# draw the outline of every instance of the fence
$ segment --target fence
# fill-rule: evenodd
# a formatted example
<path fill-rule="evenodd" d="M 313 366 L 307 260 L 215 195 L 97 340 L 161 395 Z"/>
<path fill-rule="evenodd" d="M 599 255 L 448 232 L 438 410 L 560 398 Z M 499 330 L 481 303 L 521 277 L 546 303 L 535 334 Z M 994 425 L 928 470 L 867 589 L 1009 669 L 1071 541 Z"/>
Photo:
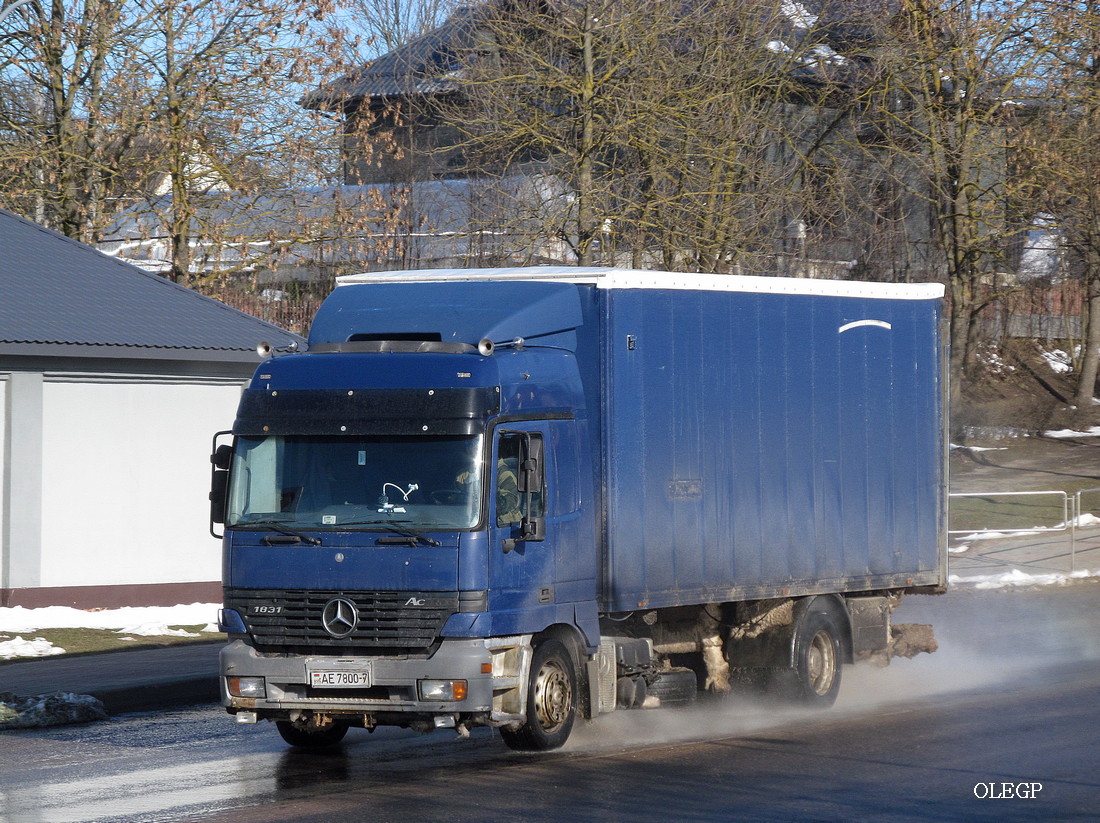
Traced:
<path fill-rule="evenodd" d="M 1052 282 L 1048 279 L 1041 278 L 1005 290 L 997 296 L 992 298 L 981 314 L 982 330 L 985 338 L 997 341 L 1007 338 L 1029 338 L 1065 341 L 1079 340 L 1083 331 L 1082 317 L 1085 310 L 1087 297 L 1084 282 L 1075 279 Z"/>
<path fill-rule="evenodd" d="M 304 336 L 308 331 L 309 325 L 323 298 L 319 296 L 304 296 L 294 297 L 278 295 L 274 297 L 221 289 L 205 292 L 210 296 L 232 307 L 284 329 Z"/>
<path fill-rule="evenodd" d="M 1061 522 L 1053 526 L 1022 526 L 1018 523 L 996 528 L 989 527 L 960 529 L 948 529 L 948 535 L 1003 535 L 1007 537 L 1012 535 L 1052 533 L 1068 533 L 1070 545 L 1070 573 L 1076 572 L 1077 545 L 1079 532 L 1100 527 L 1100 519 L 1091 513 L 1093 508 L 1100 508 L 1100 504 L 1086 509 L 1083 502 L 1086 496 L 1100 493 L 1100 488 L 1088 488 L 1072 493 L 1055 490 L 998 492 L 951 493 L 949 499 L 963 499 L 967 498 L 992 500 L 996 498 L 1029 499 L 1054 498 L 1056 508 L 1059 504 L 1063 515 Z"/>

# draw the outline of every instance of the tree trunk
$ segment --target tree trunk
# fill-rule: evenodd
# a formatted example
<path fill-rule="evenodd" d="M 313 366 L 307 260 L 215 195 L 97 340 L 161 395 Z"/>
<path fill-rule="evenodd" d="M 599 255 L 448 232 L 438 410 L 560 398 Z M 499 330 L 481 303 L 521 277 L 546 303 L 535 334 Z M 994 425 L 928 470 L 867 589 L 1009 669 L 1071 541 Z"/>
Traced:
<path fill-rule="evenodd" d="M 951 295 L 949 333 L 948 381 L 949 391 L 949 407 L 952 413 L 951 436 L 955 442 L 961 442 L 963 435 L 961 425 L 953 422 L 958 419 L 957 412 L 961 410 L 965 383 L 972 370 L 975 354 L 973 348 L 977 318 L 974 309 L 974 288 L 969 277 L 957 274 L 952 278 L 950 289 Z"/>
<path fill-rule="evenodd" d="M 1074 401 L 1078 409 L 1090 409 L 1095 392 L 1096 382 L 1100 365 L 1100 276 L 1094 274 L 1088 278 L 1087 310 L 1084 318 L 1086 325 L 1084 337 L 1084 353 Z"/>
<path fill-rule="evenodd" d="M 594 176 L 593 165 L 594 143 L 593 104 L 595 93 L 595 64 L 593 44 L 593 30 L 594 20 L 590 10 L 586 7 L 584 11 L 585 16 L 582 45 L 583 70 L 584 74 L 581 98 L 579 102 L 581 121 L 581 137 L 579 149 L 577 216 L 578 224 L 577 253 L 579 266 L 590 266 L 594 263 L 592 247 L 596 233 L 594 205 Z"/>
<path fill-rule="evenodd" d="M 180 79 L 176 60 L 174 16 L 169 8 L 166 27 L 165 74 L 166 115 L 168 130 L 169 171 L 172 199 L 168 222 L 171 263 L 169 277 L 172 281 L 185 285 L 190 283 L 192 219 L 188 176 L 188 155 L 192 148 L 188 141 L 182 100 L 177 85 Z"/>

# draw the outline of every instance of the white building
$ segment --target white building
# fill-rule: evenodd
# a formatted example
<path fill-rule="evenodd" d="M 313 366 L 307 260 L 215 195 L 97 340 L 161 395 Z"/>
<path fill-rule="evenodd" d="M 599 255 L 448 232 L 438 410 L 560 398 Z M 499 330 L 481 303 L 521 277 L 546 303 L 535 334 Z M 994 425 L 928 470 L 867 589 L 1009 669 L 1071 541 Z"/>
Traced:
<path fill-rule="evenodd" d="M 220 601 L 220 544 L 208 531 L 209 455 L 213 433 L 230 428 L 241 390 L 259 360 L 254 348 L 265 340 L 278 349 L 299 341 L 296 336 L 0 209 L 0 527 L 0 606 L 74 605 L 82 608 Z"/>

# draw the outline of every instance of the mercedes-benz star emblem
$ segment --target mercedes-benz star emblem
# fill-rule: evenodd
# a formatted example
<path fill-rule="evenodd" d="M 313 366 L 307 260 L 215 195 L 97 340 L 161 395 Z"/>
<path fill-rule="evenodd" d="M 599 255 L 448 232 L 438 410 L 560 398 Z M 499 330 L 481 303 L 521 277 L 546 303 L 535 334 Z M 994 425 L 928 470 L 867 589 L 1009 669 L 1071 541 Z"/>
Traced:
<path fill-rule="evenodd" d="M 321 619 L 323 627 L 332 636 L 336 638 L 344 638 L 351 634 L 357 626 L 359 621 L 359 616 L 354 603 L 346 598 L 334 598 L 326 603 L 323 609 Z"/>

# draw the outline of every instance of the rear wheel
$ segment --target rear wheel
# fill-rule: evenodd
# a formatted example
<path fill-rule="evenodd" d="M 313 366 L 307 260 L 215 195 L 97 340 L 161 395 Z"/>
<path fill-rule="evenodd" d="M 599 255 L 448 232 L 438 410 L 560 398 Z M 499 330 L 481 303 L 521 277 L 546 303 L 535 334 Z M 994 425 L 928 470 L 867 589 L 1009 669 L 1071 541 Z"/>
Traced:
<path fill-rule="evenodd" d="M 564 645 L 556 640 L 546 640 L 538 646 L 533 655 L 527 691 L 526 723 L 517 730 L 500 729 L 501 736 L 507 746 L 515 750 L 544 751 L 561 747 L 569 737 L 575 720 L 577 708 L 577 679 L 572 657 Z"/>
<path fill-rule="evenodd" d="M 343 740 L 349 727 L 341 723 L 334 723 L 324 728 L 314 731 L 303 729 L 287 721 L 276 721 L 277 728 L 284 741 L 292 746 L 302 748 L 320 748 L 334 745 Z"/>
<path fill-rule="evenodd" d="M 827 708 L 834 704 L 838 694 L 841 680 L 841 658 L 840 635 L 833 617 L 826 612 L 814 611 L 806 614 L 796 630 L 795 645 L 795 667 L 778 673 L 779 693 L 797 703 L 812 707 Z"/>

